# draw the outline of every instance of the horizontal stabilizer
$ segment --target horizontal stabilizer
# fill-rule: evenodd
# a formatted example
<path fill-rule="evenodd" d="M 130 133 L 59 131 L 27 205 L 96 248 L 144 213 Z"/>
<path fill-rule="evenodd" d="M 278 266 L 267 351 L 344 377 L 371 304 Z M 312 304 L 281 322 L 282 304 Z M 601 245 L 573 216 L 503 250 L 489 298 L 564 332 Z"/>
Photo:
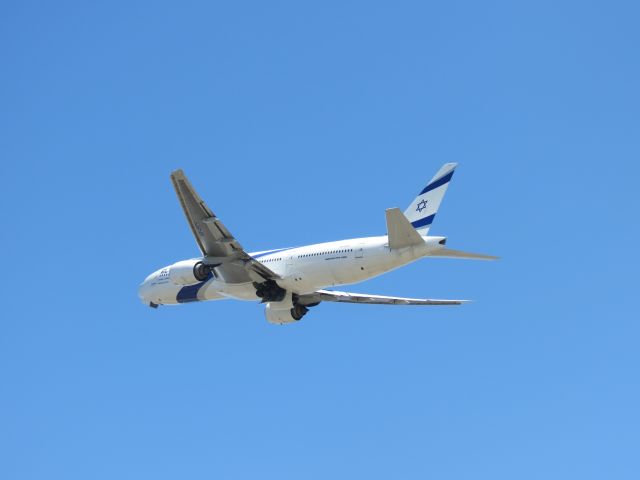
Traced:
<path fill-rule="evenodd" d="M 398 249 L 423 244 L 424 240 L 403 214 L 398 208 L 386 209 L 386 218 L 388 235 L 389 249 Z"/>
<path fill-rule="evenodd" d="M 433 257 L 459 258 L 468 259 L 491 260 L 496 260 L 500 257 L 494 256 L 474 253 L 444 248 L 442 248 L 428 254 L 428 256 Z"/>
<path fill-rule="evenodd" d="M 377 304 L 396 305 L 460 305 L 467 302 L 467 300 L 422 299 L 407 298 L 387 296 L 363 294 L 325 290 L 319 290 L 313 293 L 300 295 L 297 301 L 302 305 L 312 305 L 324 301 L 347 303 Z"/>

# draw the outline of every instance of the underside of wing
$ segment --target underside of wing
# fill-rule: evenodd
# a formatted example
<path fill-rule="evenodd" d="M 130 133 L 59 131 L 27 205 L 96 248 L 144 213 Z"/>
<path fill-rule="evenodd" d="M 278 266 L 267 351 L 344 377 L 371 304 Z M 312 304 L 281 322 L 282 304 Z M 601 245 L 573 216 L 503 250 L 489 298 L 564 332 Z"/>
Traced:
<path fill-rule="evenodd" d="M 441 248 L 432 252 L 432 253 L 427 254 L 431 257 L 454 258 L 470 259 L 487 260 L 498 260 L 500 257 L 488 255 L 468 252 L 467 252 L 445 248 Z"/>
<path fill-rule="evenodd" d="M 224 270 L 226 265 L 230 264 L 239 265 L 247 272 L 247 280 L 276 279 L 280 277 L 264 265 L 247 254 L 240 244 L 221 221 L 208 207 L 195 190 L 182 170 L 176 170 L 171 175 L 171 180 L 187 220 L 198 245 L 207 263 L 219 265 L 220 270 Z M 243 280 L 236 277 L 237 281 Z"/>
<path fill-rule="evenodd" d="M 316 304 L 323 301 L 350 303 L 374 304 L 393 305 L 460 305 L 467 302 L 467 300 L 424 299 L 407 298 L 344 292 L 325 290 L 319 290 L 314 293 L 299 295 L 298 299 L 298 303 L 306 306 Z"/>

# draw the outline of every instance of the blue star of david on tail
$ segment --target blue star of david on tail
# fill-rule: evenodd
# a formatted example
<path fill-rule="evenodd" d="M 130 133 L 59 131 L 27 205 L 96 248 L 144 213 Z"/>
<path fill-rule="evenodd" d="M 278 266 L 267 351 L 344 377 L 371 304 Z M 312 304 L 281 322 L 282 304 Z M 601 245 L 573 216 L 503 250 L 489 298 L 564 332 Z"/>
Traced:
<path fill-rule="evenodd" d="M 418 212 L 422 212 L 426 207 L 427 205 L 427 201 L 423 199 L 417 205 L 416 211 Z"/>

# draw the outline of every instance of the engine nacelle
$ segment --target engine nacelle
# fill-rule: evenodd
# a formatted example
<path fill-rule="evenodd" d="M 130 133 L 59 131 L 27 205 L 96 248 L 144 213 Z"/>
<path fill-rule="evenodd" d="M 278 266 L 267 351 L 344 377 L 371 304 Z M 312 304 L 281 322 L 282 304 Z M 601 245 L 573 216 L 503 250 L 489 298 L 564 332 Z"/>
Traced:
<path fill-rule="evenodd" d="M 169 277 L 172 282 L 177 285 L 192 285 L 206 280 L 211 275 L 211 267 L 198 260 L 185 260 L 183 261 L 177 262 L 169 267 Z"/>
<path fill-rule="evenodd" d="M 265 311 L 265 316 L 270 323 L 277 324 L 281 324 L 292 323 L 300 320 L 308 311 L 306 307 L 293 302 L 292 299 L 292 295 L 289 291 L 286 296 L 285 300 L 278 302 L 270 302 L 266 304 Z"/>
<path fill-rule="evenodd" d="M 296 321 L 293 317 L 291 311 L 291 307 L 287 308 L 278 308 L 273 306 L 272 303 L 267 303 L 265 310 L 265 315 L 268 321 L 273 324 L 281 324 L 292 323 Z M 275 303 L 280 303 L 278 302 L 272 302 Z"/>

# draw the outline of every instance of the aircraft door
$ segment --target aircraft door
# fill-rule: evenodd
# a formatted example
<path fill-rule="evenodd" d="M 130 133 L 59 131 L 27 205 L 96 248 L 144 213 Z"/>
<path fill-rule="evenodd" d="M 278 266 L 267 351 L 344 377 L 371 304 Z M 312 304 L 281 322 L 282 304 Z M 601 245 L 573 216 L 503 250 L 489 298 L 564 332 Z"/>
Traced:
<path fill-rule="evenodd" d="M 358 279 L 353 281 L 360 281 L 363 277 L 361 276 L 365 273 L 366 269 L 364 258 L 364 249 L 365 243 L 360 243 L 362 244 L 357 245 L 354 251 L 354 255 L 357 275 Z"/>
<path fill-rule="evenodd" d="M 289 256 L 286 258 L 285 265 L 285 274 L 287 277 L 292 276 L 295 272 L 293 256 Z"/>

